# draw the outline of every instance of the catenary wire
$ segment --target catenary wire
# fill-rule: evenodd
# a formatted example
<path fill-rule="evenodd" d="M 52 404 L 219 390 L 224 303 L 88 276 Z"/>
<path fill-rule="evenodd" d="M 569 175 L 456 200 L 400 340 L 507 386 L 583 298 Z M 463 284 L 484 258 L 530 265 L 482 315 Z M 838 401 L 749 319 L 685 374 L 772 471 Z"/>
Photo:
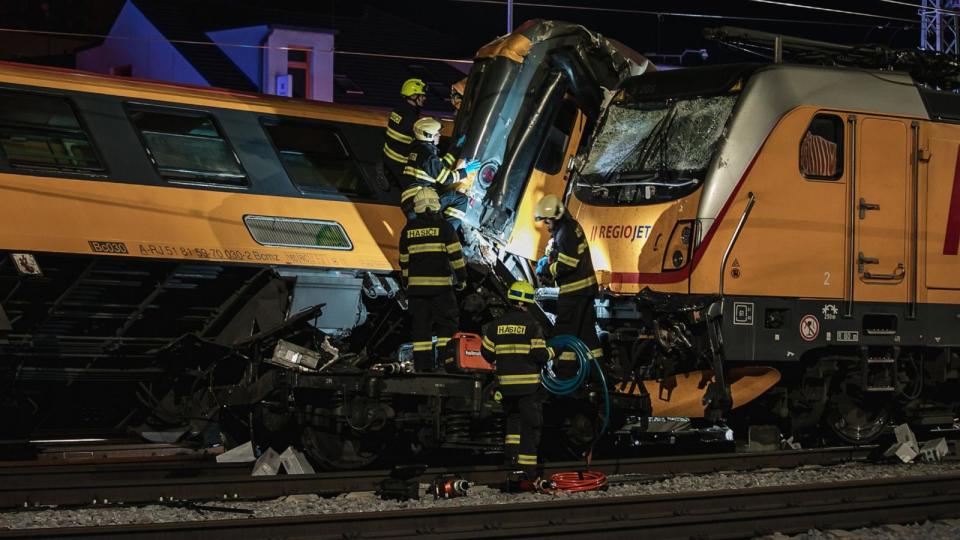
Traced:
<path fill-rule="evenodd" d="M 10 28 L 0 28 L 0 33 L 6 33 L 44 35 L 56 37 L 68 37 L 102 39 L 114 39 L 134 42 L 153 43 L 170 43 L 179 44 L 269 50 L 308 50 L 312 52 L 331 52 L 337 55 L 375 57 L 412 60 L 435 61 L 448 63 L 473 64 L 471 59 L 461 59 L 380 53 L 375 53 L 334 49 L 305 49 L 301 47 L 274 47 L 263 45 L 256 45 L 197 41 L 172 39 L 166 40 L 133 36 L 124 36 L 84 33 L 18 29 Z"/>
<path fill-rule="evenodd" d="M 551 4 L 527 2 L 513 2 L 513 7 L 529 7 L 604 12 L 616 14 L 625 14 L 648 15 L 667 17 L 749 21 L 833 26 L 864 27 L 875 27 L 876 24 L 789 19 L 769 17 L 759 17 L 728 15 L 706 14 L 649 10 L 641 10 L 578 5 Z M 503 6 L 507 4 L 504 0 L 451 0 L 460 3 L 489 4 Z M 881 15 L 859 14 L 863 16 L 883 18 L 914 23 L 912 19 L 894 18 Z M 795 7 L 804 7 L 815 9 L 815 6 L 798 5 Z M 857 14 L 856 12 L 840 12 L 842 13 Z M 915 28 L 915 23 L 910 26 Z"/>

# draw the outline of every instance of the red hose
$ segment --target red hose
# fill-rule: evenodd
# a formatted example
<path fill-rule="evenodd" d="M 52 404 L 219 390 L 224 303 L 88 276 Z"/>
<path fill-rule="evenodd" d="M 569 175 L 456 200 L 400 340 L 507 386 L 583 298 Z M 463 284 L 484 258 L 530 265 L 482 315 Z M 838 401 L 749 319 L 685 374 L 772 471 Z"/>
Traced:
<path fill-rule="evenodd" d="M 576 492 L 598 490 L 605 488 L 608 483 L 607 478 L 604 473 L 597 471 L 588 471 L 578 472 L 562 472 L 553 474 L 550 479 L 555 485 L 557 490 Z"/>

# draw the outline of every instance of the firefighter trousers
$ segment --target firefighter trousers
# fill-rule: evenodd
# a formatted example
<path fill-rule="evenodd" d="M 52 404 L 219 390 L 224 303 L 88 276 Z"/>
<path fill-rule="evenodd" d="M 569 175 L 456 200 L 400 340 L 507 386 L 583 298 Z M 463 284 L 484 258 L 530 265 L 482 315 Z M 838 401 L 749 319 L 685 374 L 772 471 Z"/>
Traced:
<path fill-rule="evenodd" d="M 559 295 L 557 302 L 557 316 L 552 335 L 568 334 L 578 337 L 591 351 L 594 357 L 600 362 L 604 355 L 596 331 L 596 313 L 593 296 L 574 295 Z M 558 356 L 554 363 L 554 371 L 559 377 L 570 378 L 576 374 L 578 367 L 577 359 L 574 351 L 566 349 L 559 349 L 555 351 Z"/>
<path fill-rule="evenodd" d="M 439 293 L 428 296 L 408 296 L 408 306 L 411 317 L 411 336 L 413 344 L 414 369 L 419 372 L 433 371 L 437 369 L 432 337 L 437 336 L 437 349 L 445 347 L 459 327 L 459 306 L 452 288 L 445 288 Z"/>
<path fill-rule="evenodd" d="M 532 393 L 520 395 L 503 395 L 503 405 L 507 416 L 505 446 L 505 457 L 508 467 L 519 466 L 530 479 L 537 478 L 537 470 L 538 450 L 541 438 L 543 421 L 543 402 L 545 398 L 545 391 L 539 384 Z"/>

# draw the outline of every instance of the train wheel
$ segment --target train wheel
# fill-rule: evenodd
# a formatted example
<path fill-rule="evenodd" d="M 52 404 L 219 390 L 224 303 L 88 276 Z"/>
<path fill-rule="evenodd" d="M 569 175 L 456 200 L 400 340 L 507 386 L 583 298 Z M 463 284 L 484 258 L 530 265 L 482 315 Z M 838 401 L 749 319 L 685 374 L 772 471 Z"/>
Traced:
<path fill-rule="evenodd" d="M 345 435 L 312 428 L 304 428 L 302 436 L 305 451 L 309 457 L 322 467 L 329 470 L 351 470 L 365 467 L 374 463 L 381 457 L 386 446 L 386 439 L 382 434 L 364 435 L 351 434 Z"/>
<path fill-rule="evenodd" d="M 862 386 L 862 373 L 858 371 L 851 371 L 846 374 L 836 393 L 831 396 L 828 406 L 825 421 L 830 432 L 844 442 L 854 444 L 866 444 L 874 441 L 879 437 L 890 418 L 890 401 L 886 395 L 865 392 Z"/>

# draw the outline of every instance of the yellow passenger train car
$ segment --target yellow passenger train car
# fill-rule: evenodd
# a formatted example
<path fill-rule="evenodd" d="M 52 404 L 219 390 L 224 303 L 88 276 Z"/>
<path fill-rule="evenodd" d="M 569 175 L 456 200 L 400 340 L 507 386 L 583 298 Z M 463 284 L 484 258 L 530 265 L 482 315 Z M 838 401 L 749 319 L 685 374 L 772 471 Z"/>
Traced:
<path fill-rule="evenodd" d="M 0 63 L 0 371 L 5 388 L 0 406 L 12 427 L 18 415 L 28 415 L 49 427 L 77 425 L 78 410 L 101 416 L 121 391 L 117 381 L 146 381 L 157 366 L 148 362 L 181 336 L 193 335 L 215 343 L 230 344 L 282 323 L 290 315 L 315 304 L 327 304 L 313 324 L 332 338 L 378 322 L 363 304 L 393 297 L 400 290 L 390 274 L 396 269 L 397 236 L 406 221 L 398 207 L 398 189 L 377 176 L 385 111 L 97 75 L 61 69 Z"/>

